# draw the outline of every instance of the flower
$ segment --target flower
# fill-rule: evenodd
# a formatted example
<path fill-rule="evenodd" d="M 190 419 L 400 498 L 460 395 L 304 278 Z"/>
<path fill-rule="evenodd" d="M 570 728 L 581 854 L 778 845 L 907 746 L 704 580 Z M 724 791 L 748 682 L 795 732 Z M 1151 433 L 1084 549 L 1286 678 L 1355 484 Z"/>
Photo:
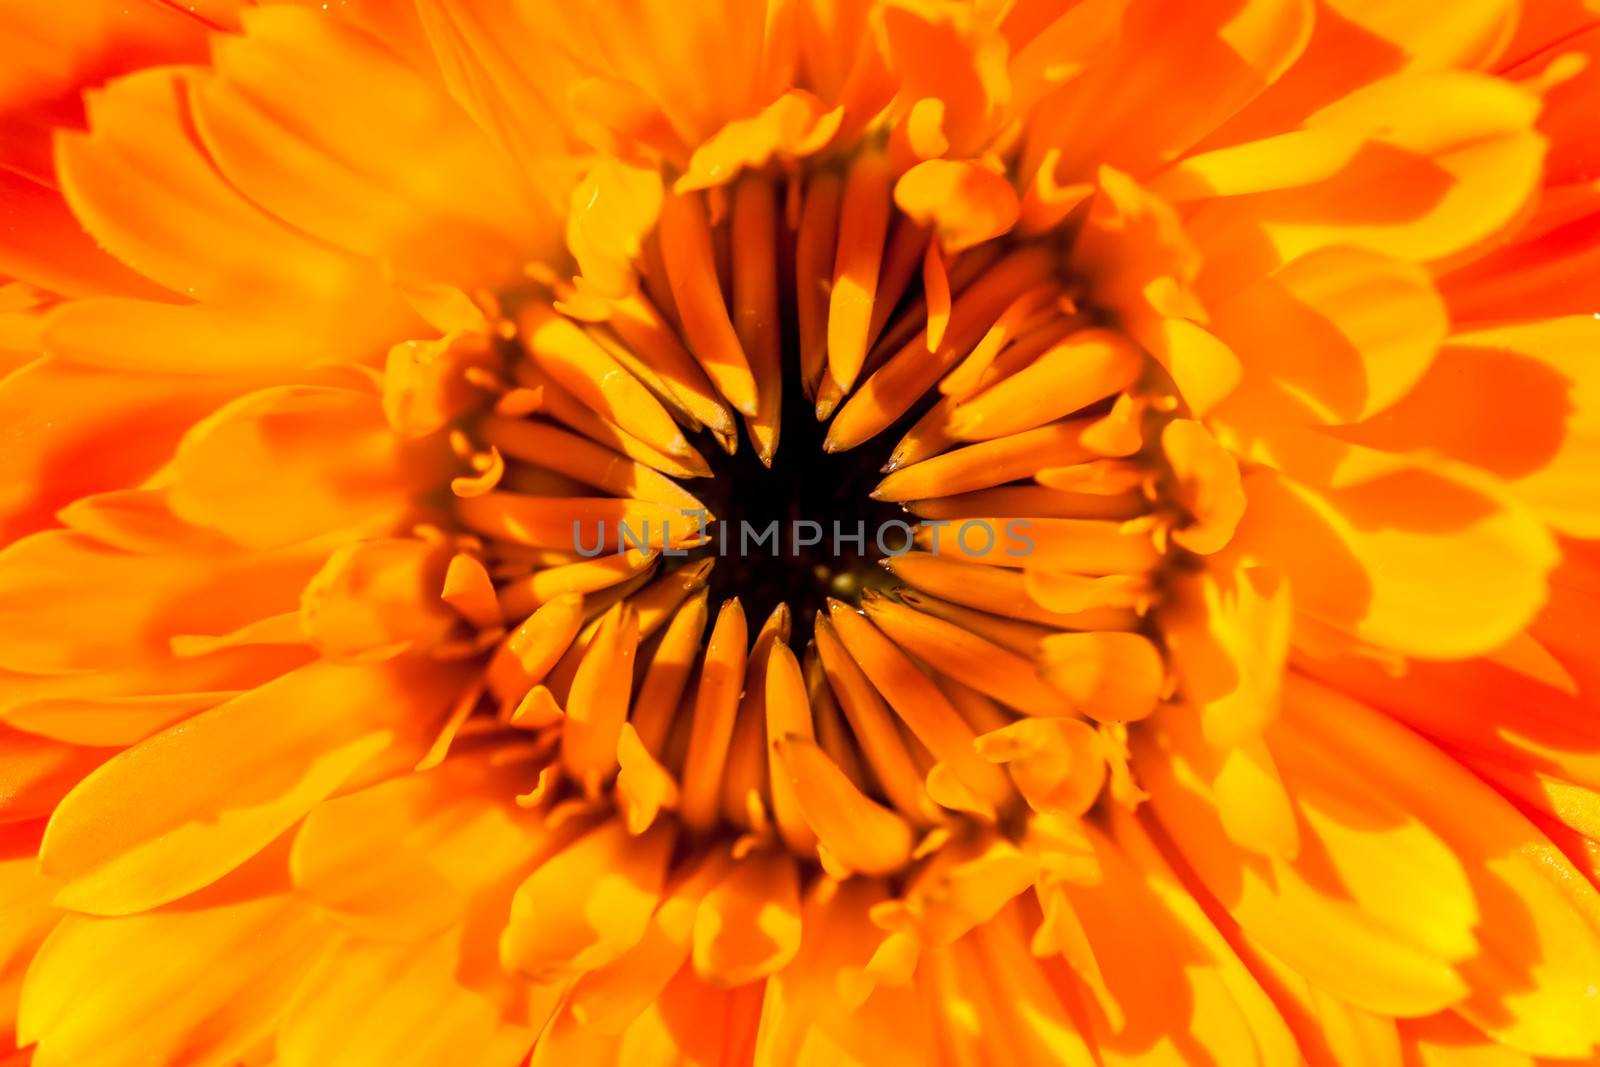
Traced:
<path fill-rule="evenodd" d="M 0 254 L 0 485 L 0 1033 L 33 1065 L 679 1062 L 1409 1064 L 1593 1062 L 1600 1049 L 1600 731 L 1591 635 L 1600 581 L 1596 115 L 1600 16 L 1581 2 L 1354 0 L 719 0 L 707 3 L 342 0 L 325 4 L 21 0 L 0 16 L 7 242 Z M 719 541 L 776 528 L 780 551 Z"/>

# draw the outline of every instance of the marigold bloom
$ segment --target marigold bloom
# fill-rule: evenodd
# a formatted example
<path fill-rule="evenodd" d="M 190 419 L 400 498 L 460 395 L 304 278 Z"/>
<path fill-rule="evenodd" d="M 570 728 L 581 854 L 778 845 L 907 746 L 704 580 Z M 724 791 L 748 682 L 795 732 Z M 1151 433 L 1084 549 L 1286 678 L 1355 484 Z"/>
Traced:
<path fill-rule="evenodd" d="M 605 0 L 563 6 L 540 0 L 12 0 L 0 14 L 0 456 L 0 1053 L 33 1065 L 1045 1064 L 1422 1065 L 1600 1063 L 1600 613 L 1600 15 L 1587 0 Z M 717 536 L 774 519 L 867 532 L 768 552 L 721 550 Z M 915 547 L 880 552 L 872 527 L 901 519 Z"/>

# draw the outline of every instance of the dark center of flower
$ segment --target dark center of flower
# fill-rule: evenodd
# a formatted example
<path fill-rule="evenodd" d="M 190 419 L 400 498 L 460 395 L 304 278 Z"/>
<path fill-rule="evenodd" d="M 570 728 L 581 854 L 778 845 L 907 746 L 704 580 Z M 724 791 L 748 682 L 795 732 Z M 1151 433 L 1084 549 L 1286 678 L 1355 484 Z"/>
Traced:
<path fill-rule="evenodd" d="M 831 596 L 854 601 L 862 589 L 894 584 L 877 560 L 907 551 L 915 519 L 898 506 L 871 498 L 892 439 L 887 437 L 850 452 L 825 451 L 826 424 L 819 421 L 796 376 L 785 382 L 781 438 L 769 468 L 763 464 L 746 436 L 731 455 L 713 447 L 702 449 L 713 472 L 700 494 L 717 518 L 708 527 L 709 545 L 691 551 L 691 558 L 714 557 L 709 583 L 713 604 L 738 596 L 753 619 L 764 619 L 780 604 L 787 604 L 796 618 L 791 644 L 803 649 L 811 635 L 811 620 Z"/>

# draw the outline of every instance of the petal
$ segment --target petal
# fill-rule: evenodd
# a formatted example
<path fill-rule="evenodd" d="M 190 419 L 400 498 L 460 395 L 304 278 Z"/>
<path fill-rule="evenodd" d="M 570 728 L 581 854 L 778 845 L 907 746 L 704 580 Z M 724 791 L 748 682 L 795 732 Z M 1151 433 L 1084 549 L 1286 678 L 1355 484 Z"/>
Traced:
<path fill-rule="evenodd" d="M 413 321 L 410 311 L 380 284 L 375 268 L 317 244 L 278 222 L 245 199 L 217 172 L 190 135 L 187 112 L 188 85 L 182 72 L 171 68 L 134 74 L 89 97 L 90 133 L 61 134 L 57 143 L 57 164 L 69 205 L 88 231 L 118 258 L 176 293 L 278 317 L 302 327 L 305 341 L 332 355 L 341 346 L 357 350 Z"/>
<path fill-rule="evenodd" d="M 0 726 L 0 822 L 13 823 L 48 816 L 63 796 L 88 774 L 114 753 L 104 749 L 78 746 L 39 736 L 6 726 Z"/>
<path fill-rule="evenodd" d="M 1307 682 L 1294 685 L 1295 721 L 1313 747 L 1317 763 L 1356 763 L 1364 752 L 1382 752 L 1381 771 L 1369 765 L 1363 773 L 1428 823 L 1457 855 L 1468 873 L 1481 915 L 1479 953 L 1459 966 L 1472 994 L 1455 1010 L 1498 1041 L 1533 1055 L 1578 1058 L 1592 1056 L 1600 1042 L 1600 1015 L 1592 1011 L 1596 995 L 1594 976 L 1600 973 L 1600 892 L 1578 876 L 1566 859 L 1496 792 L 1422 740 L 1361 705 Z"/>
<path fill-rule="evenodd" d="M 829 109 L 812 94 L 801 90 L 789 90 L 753 117 L 732 120 L 695 149 L 686 172 L 673 186 L 679 193 L 729 184 L 744 169 L 760 169 L 776 158 L 792 165 L 792 161 L 815 153 L 834 138 L 843 116 L 842 109 Z"/>
<path fill-rule="evenodd" d="M 1400 1040 L 1405 1050 L 1406 1064 L 1418 1067 L 1536 1067 L 1532 1059 L 1487 1037 L 1455 1015 L 1442 1014 L 1416 1020 L 1403 1020 L 1400 1025 Z"/>
<path fill-rule="evenodd" d="M 1169 167 L 1148 184 L 1152 192 L 1176 203 L 1306 186 L 1333 177 L 1353 160 L 1366 143 L 1362 135 L 1340 130 L 1296 130 L 1190 155 Z"/>
<path fill-rule="evenodd" d="M 906 1067 L 932 1060 L 931 1035 L 884 1024 L 917 1010 L 914 989 L 877 984 L 865 973 L 873 954 L 886 935 L 870 921 L 871 908 L 886 897 L 884 884 L 870 879 L 853 879 L 842 883 L 820 880 L 809 890 L 804 904 L 802 946 L 793 963 L 769 981 L 757 1041 L 757 1063 L 787 1063 L 840 1062 Z"/>
<path fill-rule="evenodd" d="M 468 4 L 452 0 L 420 0 L 415 6 L 422 46 L 429 49 L 450 94 L 538 186 L 548 186 L 549 204 L 558 208 L 570 175 L 561 173 L 562 158 L 574 148 L 573 135 L 597 109 L 591 100 L 578 97 L 578 87 L 587 65 L 570 45 L 567 13 L 548 8 L 531 8 L 514 0 L 489 0 Z M 605 155 L 623 155 L 610 144 L 599 144 Z M 435 65 L 423 59 L 415 64 L 422 70 Z"/>
<path fill-rule="evenodd" d="M 998 34 L 982 19 L 958 6 L 903 0 L 882 7 L 882 31 L 886 55 L 901 83 L 900 94 L 905 101 L 931 99 L 942 103 L 944 133 L 953 156 L 977 155 L 996 120 L 995 114 L 1007 102 L 1010 87 L 1004 67 L 1005 47 Z"/>
<path fill-rule="evenodd" d="M 105 253 L 81 227 L 58 190 L 15 171 L 0 168 L 0 201 L 6 212 L 8 239 L 0 249 L 0 273 L 64 296 L 89 296 L 104 293 L 128 292 L 160 298 L 165 292 Z"/>
<path fill-rule="evenodd" d="M 1097 1000 L 1077 981 L 1061 983 L 1078 988 L 1099 1048 L 1108 1063 L 1147 1063 L 1146 1057 L 1188 1062 L 1201 1057 L 1217 1063 L 1271 1065 L 1295 1060 L 1294 1042 L 1277 1011 L 1190 893 L 1167 866 L 1148 835 L 1131 815 L 1115 810 L 1109 837 L 1096 829 L 1089 833 L 1103 878 L 1094 886 L 1065 885 L 1065 894 L 1083 926 L 1108 990 L 1116 999 L 1119 1019 L 1110 1020 Z"/>
<path fill-rule="evenodd" d="M 1187 711 L 1176 709 L 1158 719 L 1158 728 L 1134 737 L 1134 765 L 1166 836 L 1209 891 L 1255 942 L 1317 985 L 1354 1004 L 1381 1014 L 1413 1015 L 1441 1009 L 1458 1001 L 1469 989 L 1453 962 L 1470 956 L 1477 945 L 1472 930 L 1479 914 L 1462 864 L 1400 799 L 1359 779 L 1369 768 L 1364 760 L 1347 767 L 1329 765 L 1320 782 L 1310 782 L 1307 800 L 1318 820 L 1314 825 L 1302 817 L 1300 857 L 1290 862 L 1245 852 L 1228 839 L 1209 788 L 1218 766 Z M 1366 877 L 1369 893 L 1358 900 L 1339 878 L 1347 872 Z M 1419 944 L 1410 927 L 1424 922 L 1434 946 Z M 1285 778 L 1291 797 L 1299 803 L 1301 783 Z M 1348 862 L 1332 868 L 1331 860 L 1347 858 Z M 1382 895 L 1385 886 L 1403 897 Z"/>
<path fill-rule="evenodd" d="M 1584 61 L 1583 68 L 1546 91 L 1544 108 L 1539 118 L 1539 128 L 1552 143 L 1546 160 L 1545 181 L 1546 186 L 1560 186 L 1591 180 L 1600 170 L 1600 152 L 1596 148 L 1596 119 L 1590 103 L 1600 85 L 1600 69 L 1595 64 L 1600 55 L 1600 26 L 1559 42 L 1525 66 L 1516 69 L 1515 74 L 1531 73 L 1531 69 L 1555 70 L 1557 63 L 1571 62 L 1559 57 L 1578 56 Z M 1524 22 L 1557 5 L 1543 3 L 1538 10 L 1524 10 Z M 1591 26 L 1600 21 L 1600 14 L 1590 9 L 1586 16 Z"/>
<path fill-rule="evenodd" d="M 799 951 L 802 931 L 799 892 L 799 874 L 795 859 L 786 852 L 767 850 L 736 859 L 722 880 L 702 900 L 695 919 L 692 957 L 696 973 L 717 985 L 732 986 L 766 977 L 783 969 Z"/>
<path fill-rule="evenodd" d="M 1600 257 L 1595 236 L 1600 233 L 1600 201 L 1587 181 L 1547 191 L 1515 239 L 1451 270 L 1438 280 L 1456 322 L 1489 324 L 1532 318 L 1592 314 L 1600 291 Z"/>
<path fill-rule="evenodd" d="M 663 193 L 662 178 L 656 169 L 630 166 L 614 160 L 601 160 L 573 192 L 566 230 L 567 243 L 583 274 L 604 296 L 625 297 L 636 280 L 631 266 L 641 255 L 642 243 L 657 224 Z"/>
<path fill-rule="evenodd" d="M 1307 976 L 1356 1004 L 1386 1013 L 1410 1015 L 1449 1005 L 1505 1044 L 1536 1055 L 1584 1058 L 1600 1040 L 1600 1019 L 1588 1008 L 1600 959 L 1600 896 L 1541 835 L 1492 789 L 1415 735 L 1356 702 L 1291 675 L 1283 715 L 1268 736 L 1305 823 L 1321 843 L 1288 867 L 1275 864 L 1276 890 L 1210 840 L 1199 807 L 1180 808 L 1184 767 L 1140 759 L 1158 811 L 1175 844 L 1252 937 Z M 1364 930 L 1386 930 L 1391 968 L 1403 943 L 1432 942 L 1435 962 L 1442 949 L 1463 985 L 1445 999 L 1448 983 L 1423 998 L 1421 982 L 1404 992 L 1398 967 L 1366 982 L 1356 978 L 1357 957 Z M 1361 900 L 1357 926 L 1336 918 L 1352 900 Z M 1313 912 L 1303 891 L 1314 884 L 1321 902 Z"/>
<path fill-rule="evenodd" d="M 294 322 L 202 305 L 165 303 L 116 297 L 76 300 L 60 305 L 45 318 L 41 337 L 45 350 L 56 358 L 76 365 L 153 374 L 194 375 L 192 388 L 197 392 L 216 386 L 196 378 L 230 374 L 269 374 L 298 368 L 319 357 L 347 358 L 359 354 L 343 347 L 322 349 L 307 344 L 305 331 Z"/>
<path fill-rule="evenodd" d="M 537 857 L 559 846 L 562 838 L 544 830 L 535 818 L 510 800 L 528 773 L 526 766 L 495 767 L 478 758 L 452 759 L 430 772 L 403 775 L 371 787 L 322 802 L 309 813 L 295 834 L 289 868 L 297 890 L 361 936 L 384 940 L 423 940 L 464 919 L 474 897 L 522 873 Z"/>
<path fill-rule="evenodd" d="M 0 111 L 20 111 L 29 105 L 147 66 L 204 58 L 204 27 L 174 9 L 158 6 L 125 7 L 114 0 L 85 0 L 67 10 L 42 0 L 20 0 L 7 8 L 4 26 L 0 28 L 0 47 L 14 60 L 0 79 Z"/>
<path fill-rule="evenodd" d="M 1488 68 L 1504 52 L 1517 28 L 1521 5 L 1514 0 L 1470 0 L 1442 7 L 1422 0 L 1325 0 L 1334 13 L 1393 46 L 1404 49 L 1410 64 L 1424 68 Z"/>
<path fill-rule="evenodd" d="M 39 1041 L 32 1062 L 40 1067 L 70 1064 L 103 1067 L 132 1062 L 182 1062 L 213 1065 L 237 1062 L 272 1032 L 295 989 L 326 949 L 326 936 L 308 905 L 289 896 L 275 895 L 120 918 L 69 916 L 47 938 L 29 971 L 22 994 L 18 1037 L 24 1042 Z M 158 961 L 160 966 L 129 966 L 130 961 Z"/>
<path fill-rule="evenodd" d="M 1424 271 L 1414 265 L 1356 249 L 1336 248 L 1314 251 L 1282 267 L 1218 307 L 1210 328 L 1237 354 L 1244 366 L 1244 381 L 1216 418 L 1273 422 L 1303 416 L 1319 422 L 1353 423 L 1397 402 L 1424 376 L 1448 330 L 1448 313 Z"/>
<path fill-rule="evenodd" d="M 385 658 L 404 651 L 429 648 L 446 638 L 460 619 L 440 598 L 446 571 L 445 546 L 414 540 L 386 538 L 358 541 L 338 548 L 319 572 L 308 582 L 301 596 L 300 619 L 308 638 L 330 659 Z"/>
<path fill-rule="evenodd" d="M 1142 176 L 1192 146 L 1282 75 L 1302 52 L 1311 32 L 1314 5 L 1298 0 L 1204 0 L 1175 8 L 1161 0 L 1134 0 L 1124 13 L 1119 40 L 1081 77 L 1073 79 L 1041 104 L 1041 112 L 1030 130 L 1022 172 L 1032 174 L 1048 148 L 1062 150 L 1057 172 L 1063 181 L 1090 176 L 1099 163 Z"/>
<path fill-rule="evenodd" d="M 133 669 L 52 675 L 0 674 L 0 720 L 39 736 L 94 747 L 121 747 L 133 744 L 190 715 L 215 706 L 306 662 L 312 653 L 307 647 L 291 645 L 255 646 L 244 645 L 187 658 L 159 661 Z"/>
<path fill-rule="evenodd" d="M 1199 575 L 1179 583 L 1161 615 L 1162 631 L 1186 698 L 1198 714 L 1206 742 L 1223 760 L 1216 782 L 1219 815 L 1230 838 L 1241 846 L 1266 854 L 1291 859 L 1299 847 L 1297 824 L 1270 757 L 1260 746 L 1260 734 L 1278 713 L 1281 675 L 1287 659 L 1293 621 L 1289 584 L 1259 569 L 1233 575 Z"/>
<path fill-rule="evenodd" d="M 206 379 L 160 374 L 133 374 L 77 366 L 49 356 L 17 370 L 0 381 L 0 419 L 9 429 L 0 444 L 0 462 L 7 474 L 0 491 L 0 533 L 10 539 L 50 524 L 53 512 L 72 501 L 91 494 L 134 485 L 164 464 L 183 431 L 226 400 L 263 383 L 247 377 L 221 376 Z"/>
<path fill-rule="evenodd" d="M 218 637 L 296 608 L 300 589 L 316 570 L 322 554 L 314 550 L 270 553 L 229 552 L 198 538 L 173 545 L 161 554 L 137 554 L 117 550 L 75 531 L 47 531 L 18 540 L 0 552 L 0 668 L 36 673 L 139 666 L 169 659 L 174 638 L 194 636 Z"/>
<path fill-rule="evenodd" d="M 487 997 L 462 985 L 456 976 L 458 937 L 447 934 L 417 945 L 358 942 L 341 948 L 304 983 L 285 1015 L 276 1039 L 277 1062 L 285 1067 L 426 1067 L 445 1062 L 482 1067 L 513 1067 L 522 1061 L 535 1036 L 534 1029 L 505 1022 L 498 1007 Z"/>
<path fill-rule="evenodd" d="M 1504 643 L 1532 618 L 1546 596 L 1546 576 L 1559 558 L 1543 524 L 1489 482 L 1452 470 L 1402 466 L 1352 485 L 1320 488 L 1260 467 L 1244 478 L 1248 507 L 1233 544 L 1246 558 L 1283 570 L 1293 589 L 1297 609 L 1348 631 L 1363 641 L 1424 658 L 1455 658 L 1485 652 Z"/>
<path fill-rule="evenodd" d="M 1572 678 L 1548 652 L 1543 653 L 1547 664 L 1554 664 L 1554 676 L 1533 675 L 1502 653 L 1494 658 L 1438 663 L 1411 662 L 1398 677 L 1374 663 L 1347 656 L 1324 660 L 1305 659 L 1303 669 L 1393 717 L 1430 738 L 1528 810 L 1546 813 L 1587 831 L 1600 831 L 1591 797 L 1600 789 L 1600 719 L 1594 714 L 1595 696 L 1584 683 L 1574 692 Z M 1569 624 L 1561 618 L 1562 592 L 1558 587 L 1543 625 L 1564 632 Z"/>
<path fill-rule="evenodd" d="M 934 228 L 946 253 L 955 254 L 1008 232 L 1016 223 L 1021 209 L 1017 194 L 1005 177 L 975 162 L 951 160 L 926 160 L 900 176 L 894 187 L 894 201 L 906 215 L 920 224 Z"/>
<path fill-rule="evenodd" d="M 400 441 L 390 432 L 377 395 L 353 390 L 302 386 L 270 389 L 239 398 L 190 430 L 178 447 L 170 496 L 175 513 L 194 524 L 217 530 L 242 545 L 267 549 L 302 541 L 315 535 L 356 527 L 385 528 L 409 505 L 410 490 L 427 471 L 419 462 L 406 464 Z"/>
<path fill-rule="evenodd" d="M 658 823 L 637 837 L 630 835 L 620 819 L 609 819 L 543 863 L 517 890 L 499 947 L 504 965 L 536 979 L 577 977 L 615 960 L 642 939 L 661 896 L 676 832 L 670 824 Z M 577 884 L 586 887 L 583 893 L 571 892 Z"/>
<path fill-rule="evenodd" d="M 1281 264 L 1319 247 L 1350 246 L 1413 262 L 1436 262 L 1493 237 L 1517 218 L 1538 186 L 1545 140 L 1533 130 L 1539 101 L 1532 93 L 1501 80 L 1456 71 L 1404 73 L 1367 84 L 1307 119 L 1308 128 L 1367 135 L 1370 144 L 1336 175 L 1310 186 L 1238 196 L 1209 202 L 1188 221 L 1188 232 L 1204 253 L 1207 269 L 1199 284 L 1213 298 L 1225 297 Z"/>
<path fill-rule="evenodd" d="M 1419 384 L 1384 415 L 1351 430 L 1347 438 L 1372 447 L 1401 452 L 1427 451 L 1460 460 L 1505 478 L 1511 491 L 1560 531 L 1579 537 L 1600 537 L 1600 496 L 1592 476 L 1600 457 L 1600 375 L 1591 356 L 1600 344 L 1600 322 L 1587 315 L 1475 331 L 1454 336 Z M 1498 428 L 1492 436 L 1481 433 L 1481 427 L 1492 424 Z"/>
<path fill-rule="evenodd" d="M 391 261 L 402 270 L 467 288 L 510 276 L 535 249 L 553 245 L 553 226 L 536 219 L 518 194 L 511 165 L 440 89 L 414 73 L 376 41 L 348 25 L 311 11 L 272 7 L 246 13 L 243 36 L 218 38 L 214 45 L 214 76 L 199 77 L 194 90 L 195 122 L 221 173 L 262 206 L 292 224 L 358 254 Z"/>
<path fill-rule="evenodd" d="M 1176 483 L 1172 491 L 1175 499 L 1189 514 L 1190 522 L 1172 533 L 1173 540 L 1182 547 L 1203 555 L 1221 551 L 1231 538 L 1246 508 L 1246 500 L 1237 463 L 1198 422 L 1191 420 L 1172 420 L 1162 431 L 1161 444 Z"/>
<path fill-rule="evenodd" d="M 593 1030 L 612 1034 L 623 1030 L 658 1000 L 688 959 L 696 916 L 705 894 L 719 881 L 726 869 L 726 855 L 715 850 L 687 863 L 664 894 L 639 942 L 616 960 L 581 977 L 573 986 L 568 1008 L 574 1018 Z"/>
<path fill-rule="evenodd" d="M 37 872 L 35 860 L 30 856 L 0 862 L 0 909 L 8 919 L 0 928 L 0 1047 L 14 1046 L 18 998 L 27 968 L 44 940 L 57 923 L 61 914 L 50 902 L 56 888 L 54 883 Z"/>
<path fill-rule="evenodd" d="M 416 735 L 442 714 L 456 677 L 431 663 L 351 667 L 317 663 L 300 669 L 123 752 L 84 781 L 58 805 L 41 850 L 42 869 L 64 881 L 58 899 L 62 905 L 99 914 L 125 914 L 172 900 L 205 886 L 248 859 L 385 749 L 420 744 Z"/>

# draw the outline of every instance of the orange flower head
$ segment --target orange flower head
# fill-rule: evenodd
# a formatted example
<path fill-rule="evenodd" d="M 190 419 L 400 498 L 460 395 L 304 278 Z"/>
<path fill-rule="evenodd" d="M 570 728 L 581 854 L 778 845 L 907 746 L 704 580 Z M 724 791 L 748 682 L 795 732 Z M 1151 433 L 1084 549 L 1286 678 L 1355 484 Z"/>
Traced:
<path fill-rule="evenodd" d="M 604 0 L 569 6 L 537 0 L 13 0 L 0 15 L 0 457 L 0 1056 L 35 1067 L 680 1064 L 1431 1066 L 1600 1063 L 1600 309 L 1600 13 L 1591 0 Z"/>

